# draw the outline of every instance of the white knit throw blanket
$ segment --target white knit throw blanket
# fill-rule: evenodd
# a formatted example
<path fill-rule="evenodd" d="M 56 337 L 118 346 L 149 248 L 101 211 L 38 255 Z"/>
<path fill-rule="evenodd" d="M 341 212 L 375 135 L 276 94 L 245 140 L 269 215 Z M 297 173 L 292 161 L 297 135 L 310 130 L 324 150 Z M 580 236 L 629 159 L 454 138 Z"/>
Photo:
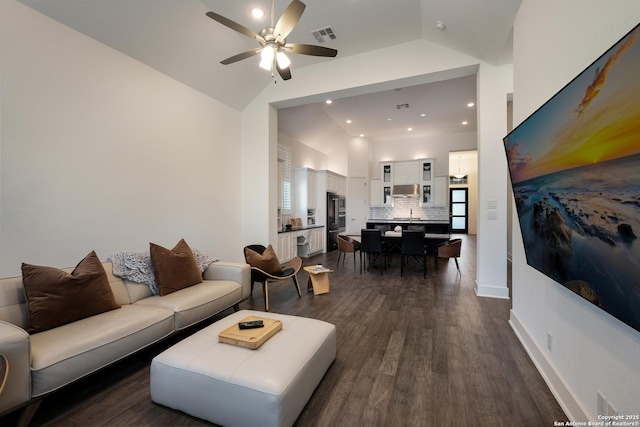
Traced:
<path fill-rule="evenodd" d="M 117 277 L 134 282 L 148 285 L 153 295 L 158 295 L 159 293 L 149 253 L 120 252 L 109 256 L 106 260 L 112 263 L 113 270 L 113 274 Z M 202 253 L 196 249 L 192 249 L 198 267 L 202 274 L 208 267 L 212 263 L 219 260 Z"/>

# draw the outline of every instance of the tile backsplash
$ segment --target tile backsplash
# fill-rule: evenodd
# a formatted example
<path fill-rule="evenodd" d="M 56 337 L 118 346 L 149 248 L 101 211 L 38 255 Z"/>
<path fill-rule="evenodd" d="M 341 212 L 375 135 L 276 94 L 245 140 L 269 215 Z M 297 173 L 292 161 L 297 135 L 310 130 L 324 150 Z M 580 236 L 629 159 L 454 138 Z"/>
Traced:
<path fill-rule="evenodd" d="M 371 207 L 369 211 L 369 218 L 378 219 L 409 218 L 410 216 L 415 219 L 428 220 L 449 221 L 449 212 L 447 207 L 421 207 L 418 198 L 394 198 L 394 207 Z"/>

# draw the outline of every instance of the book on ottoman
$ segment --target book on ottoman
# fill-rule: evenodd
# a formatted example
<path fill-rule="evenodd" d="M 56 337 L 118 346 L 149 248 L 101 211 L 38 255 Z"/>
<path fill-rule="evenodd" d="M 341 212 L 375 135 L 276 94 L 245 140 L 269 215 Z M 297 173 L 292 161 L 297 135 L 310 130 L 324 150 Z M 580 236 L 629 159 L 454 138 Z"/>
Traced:
<path fill-rule="evenodd" d="M 279 331 L 282 329 L 282 321 L 254 316 L 250 316 L 240 320 L 243 322 L 262 320 L 265 327 L 249 329 L 241 329 L 237 323 L 219 333 L 218 338 L 218 342 L 230 344 L 254 350 L 258 348 Z"/>

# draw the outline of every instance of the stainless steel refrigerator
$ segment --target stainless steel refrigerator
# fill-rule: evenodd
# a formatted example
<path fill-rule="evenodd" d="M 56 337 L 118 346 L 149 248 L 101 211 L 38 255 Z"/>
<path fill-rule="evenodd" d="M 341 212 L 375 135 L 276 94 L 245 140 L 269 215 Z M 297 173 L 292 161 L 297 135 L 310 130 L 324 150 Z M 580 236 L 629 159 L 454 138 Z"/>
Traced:
<path fill-rule="evenodd" d="M 344 197 L 337 194 L 328 192 L 327 197 L 327 252 L 338 248 L 337 237 L 338 234 L 345 231 L 346 217 L 346 201 Z"/>

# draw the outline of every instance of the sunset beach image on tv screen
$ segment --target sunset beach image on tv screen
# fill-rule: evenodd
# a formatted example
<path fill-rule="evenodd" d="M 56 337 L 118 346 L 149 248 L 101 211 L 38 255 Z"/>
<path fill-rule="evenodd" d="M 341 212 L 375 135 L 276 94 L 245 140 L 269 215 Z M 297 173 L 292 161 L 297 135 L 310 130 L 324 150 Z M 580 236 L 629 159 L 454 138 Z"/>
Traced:
<path fill-rule="evenodd" d="M 640 157 L 640 24 L 632 30 L 504 138 L 504 142 L 527 262 L 531 266 L 640 332 Z"/>

